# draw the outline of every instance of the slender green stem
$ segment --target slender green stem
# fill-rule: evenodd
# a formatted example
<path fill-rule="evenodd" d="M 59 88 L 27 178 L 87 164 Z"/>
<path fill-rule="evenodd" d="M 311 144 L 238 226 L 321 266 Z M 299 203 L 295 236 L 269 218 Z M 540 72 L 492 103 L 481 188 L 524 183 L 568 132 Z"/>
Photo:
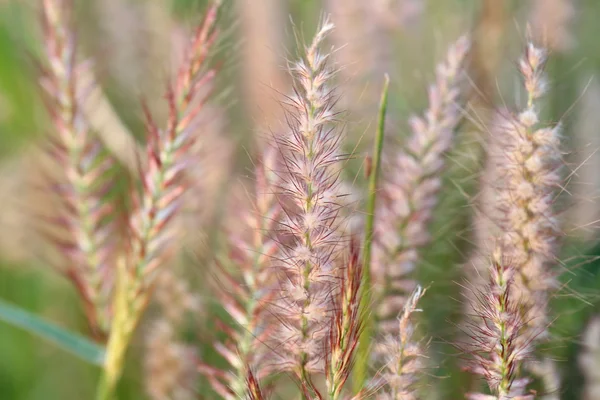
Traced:
<path fill-rule="evenodd" d="M 120 263 L 118 267 L 117 288 L 116 286 L 114 305 L 115 310 L 107 346 L 105 360 L 97 389 L 96 400 L 112 400 L 115 394 L 118 382 L 123 372 L 125 361 L 125 356 L 129 345 L 138 322 L 143 312 L 146 303 L 145 299 L 136 298 L 135 294 L 138 289 L 135 282 L 129 274 L 124 264 Z"/>
<path fill-rule="evenodd" d="M 374 232 L 374 227 L 378 182 L 381 166 L 381 156 L 383 145 L 388 98 L 389 81 L 389 77 L 386 73 L 382 91 L 378 116 L 378 124 L 373 152 L 372 167 L 369 183 L 369 193 L 366 212 L 365 234 L 363 247 L 364 255 L 363 266 L 364 270 L 360 301 L 361 318 L 363 318 L 363 330 L 361 334 L 357 352 L 353 383 L 354 387 L 354 392 L 357 393 L 362 390 L 367 379 L 371 338 L 373 331 L 373 316 L 367 311 L 371 301 L 371 251 Z"/>

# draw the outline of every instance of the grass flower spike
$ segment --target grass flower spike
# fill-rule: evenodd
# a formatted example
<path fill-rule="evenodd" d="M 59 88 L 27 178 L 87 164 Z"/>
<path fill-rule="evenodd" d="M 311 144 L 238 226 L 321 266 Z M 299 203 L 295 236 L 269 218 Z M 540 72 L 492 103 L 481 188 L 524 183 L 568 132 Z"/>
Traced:
<path fill-rule="evenodd" d="M 384 366 L 381 373 L 376 379 L 377 386 L 382 386 L 376 398 L 382 400 L 410 400 L 417 399 L 415 385 L 419 380 L 425 367 L 423 360 L 425 353 L 424 346 L 414 338 L 415 327 L 411 319 L 413 313 L 422 311 L 416 307 L 418 302 L 427 291 L 417 286 L 406 302 L 402 313 L 398 319 L 398 336 L 388 335 L 383 343 L 378 343 L 378 353 L 385 354 Z"/>
<path fill-rule="evenodd" d="M 337 283 L 336 269 L 341 247 L 340 226 L 341 222 L 338 187 L 338 177 L 340 165 L 346 158 L 340 152 L 341 137 L 333 109 L 336 99 L 329 82 L 333 74 L 328 64 L 329 54 L 321 52 L 320 47 L 327 34 L 334 28 L 327 18 L 321 25 L 310 46 L 306 48 L 303 58 L 290 67 L 294 80 L 294 93 L 286 99 L 286 117 L 290 132 L 286 136 L 276 139 L 282 154 L 285 178 L 279 193 L 284 209 L 284 217 L 279 230 L 285 238 L 281 256 L 283 275 L 280 281 L 281 290 L 277 306 L 279 317 L 283 321 L 278 333 L 279 368 L 295 371 L 303 383 L 309 381 L 309 371 L 321 369 L 323 343 L 327 338 L 327 332 L 330 325 L 331 296 Z"/>
<path fill-rule="evenodd" d="M 503 231 L 503 250 L 514 265 L 517 272 L 516 281 L 524 302 L 527 302 L 532 312 L 529 323 L 538 335 L 546 331 L 548 320 L 546 307 L 548 297 L 552 290 L 557 288 L 556 274 L 550 269 L 550 264 L 555 261 L 558 244 L 559 227 L 553 208 L 556 192 L 561 183 L 560 170 L 561 154 L 559 148 L 559 126 L 547 127 L 540 125 L 538 114 L 537 101 L 545 93 L 546 85 L 543 69 L 546 59 L 545 51 L 528 43 L 524 57 L 519 64 L 527 96 L 526 108 L 517 116 L 501 116 L 498 128 L 504 152 L 498 163 L 502 186 L 499 190 L 499 204 L 500 214 L 504 217 L 498 222 Z"/>
<path fill-rule="evenodd" d="M 183 196 L 187 187 L 183 174 L 190 164 L 189 153 L 198 136 L 198 117 L 210 93 L 216 72 L 210 65 L 209 59 L 210 51 L 217 38 L 216 22 L 219 5 L 210 6 L 201 25 L 195 33 L 185 55 L 175 81 L 166 93 L 170 115 L 165 129 L 159 129 L 147 111 L 147 165 L 142 177 L 142 191 L 140 196 L 134 195 L 135 202 L 129 221 L 129 247 L 126 256 L 120 260 L 115 308 L 115 322 L 109 338 L 104 375 L 98 390 L 98 400 L 110 399 L 122 371 L 125 352 L 134 330 L 150 298 L 153 287 L 163 268 L 166 260 L 174 251 L 175 230 L 172 221 L 181 208 Z"/>
<path fill-rule="evenodd" d="M 110 240 L 115 231 L 110 217 L 114 210 L 107 196 L 112 188 L 110 174 L 113 160 L 106 155 L 99 140 L 94 136 L 83 114 L 82 107 L 86 94 L 92 87 L 83 86 L 81 78 L 92 65 L 87 62 L 78 62 L 74 35 L 70 28 L 68 1 L 44 0 L 42 4 L 45 44 L 46 67 L 42 67 L 43 75 L 41 83 L 47 94 L 46 104 L 58 136 L 50 140 L 49 155 L 64 174 L 58 177 L 48 177 L 51 182 L 51 188 L 62 202 L 58 216 L 48 216 L 47 232 L 66 259 L 61 261 L 59 269 L 71 279 L 82 297 L 92 333 L 98 338 L 102 338 L 109 330 L 111 317 L 110 302 L 115 273 L 111 257 L 113 247 Z"/>
<path fill-rule="evenodd" d="M 532 352 L 531 344 L 533 337 L 527 327 L 527 322 L 523 317 L 523 308 L 528 306 L 516 299 L 514 295 L 516 270 L 513 265 L 501 259 L 500 254 L 495 254 L 490 270 L 490 283 L 488 287 L 474 295 L 472 307 L 475 313 L 473 320 L 469 324 L 468 335 L 472 341 L 464 350 L 473 355 L 470 371 L 486 378 L 493 395 L 478 394 L 469 394 L 468 398 L 474 400 L 506 400 L 510 399 L 531 400 L 535 397 L 525 393 L 529 379 L 520 376 L 523 363 Z"/>
<path fill-rule="evenodd" d="M 429 241 L 428 224 L 437 201 L 437 194 L 441 186 L 441 172 L 445 164 L 444 156 L 452 145 L 456 127 L 461 117 L 458 99 L 464 61 L 469 48 L 469 40 L 462 36 L 448 51 L 446 61 L 437 67 L 435 84 L 429 87 L 429 107 L 423 117 L 413 117 L 410 121 L 412 131 L 407 143 L 383 171 L 382 190 L 376 216 L 376 227 L 372 267 L 374 283 L 378 286 L 380 297 L 378 315 L 383 332 L 394 332 L 397 327 L 394 320 L 403 308 L 407 292 L 411 291 L 414 283 L 406 278 L 413 269 L 418 260 L 418 249 Z"/>

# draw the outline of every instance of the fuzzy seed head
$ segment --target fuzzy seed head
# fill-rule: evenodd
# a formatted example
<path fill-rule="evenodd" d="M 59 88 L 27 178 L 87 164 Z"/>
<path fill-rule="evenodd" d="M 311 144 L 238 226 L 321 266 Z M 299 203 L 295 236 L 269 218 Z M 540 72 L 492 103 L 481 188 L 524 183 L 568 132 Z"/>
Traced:
<path fill-rule="evenodd" d="M 437 67 L 435 83 L 429 87 L 429 107 L 422 116 L 413 116 L 410 120 L 411 133 L 405 146 L 393 159 L 384 164 L 382 190 L 378 198 L 379 202 L 376 215 L 376 228 L 373 252 L 373 275 L 375 286 L 383 300 L 378 310 L 378 316 L 382 321 L 393 320 L 403 307 L 394 296 L 389 295 L 393 287 L 407 287 L 409 294 L 414 286 L 409 284 L 410 280 L 406 275 L 413 270 L 418 259 L 417 249 L 429 242 L 428 225 L 437 202 L 437 195 L 441 186 L 441 173 L 445 164 L 445 156 L 452 144 L 457 124 L 460 120 L 459 95 L 459 88 L 462 78 L 465 58 L 469 49 L 469 40 L 465 37 L 460 37 L 448 50 L 445 61 Z M 382 326 L 395 326 L 383 323 Z"/>

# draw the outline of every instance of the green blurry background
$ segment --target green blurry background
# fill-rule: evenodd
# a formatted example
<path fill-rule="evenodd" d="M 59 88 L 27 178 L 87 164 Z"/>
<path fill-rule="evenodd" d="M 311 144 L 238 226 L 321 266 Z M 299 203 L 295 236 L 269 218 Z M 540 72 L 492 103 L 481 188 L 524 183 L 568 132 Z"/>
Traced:
<path fill-rule="evenodd" d="M 528 20 L 550 16 L 546 33 L 569 36 L 568 44 L 555 46 L 549 66 L 551 89 L 543 113 L 551 120 L 563 119 L 569 171 L 574 169 L 569 192 L 560 202 L 567 228 L 562 256 L 566 286 L 552 302 L 557 316 L 546 351 L 559 361 L 563 381 L 559 394 L 562 399 L 581 399 L 582 375 L 576 360 L 581 348 L 580 335 L 590 317 L 600 310 L 597 236 L 594 223 L 600 215 L 600 208 L 594 203 L 600 190 L 600 155 L 594 153 L 600 146 L 600 23 L 600 1 L 516 0 L 400 0 L 391 3 L 410 3 L 417 8 L 400 11 L 369 31 L 356 19 L 336 42 L 353 44 L 382 49 L 383 55 L 369 59 L 371 53 L 344 56 L 340 82 L 344 104 L 349 108 L 348 149 L 358 148 L 358 154 L 369 148 L 375 115 L 371 93 L 377 93 L 383 72 L 388 72 L 392 79 L 389 142 L 402 141 L 408 115 L 426 105 L 426 85 L 447 45 L 462 33 L 473 33 L 477 50 L 470 72 L 474 108 L 468 110 L 457 148 L 451 156 L 441 201 L 432 229 L 434 239 L 417 274 L 422 283 L 431 287 L 423 305 L 425 311 L 420 329 L 432 338 L 432 356 L 440 367 L 432 371 L 430 398 L 458 399 L 472 384 L 460 369 L 461 355 L 447 343 L 455 338 L 461 305 L 458 284 L 472 243 L 469 199 L 476 191 L 483 136 L 476 124 L 489 108 L 518 104 L 518 81 L 515 64 L 525 39 Z M 68 282 L 43 263 L 28 213 L 39 198 L 27 188 L 32 150 L 50 127 L 39 96 L 33 59 L 39 54 L 40 44 L 36 1 L 29 0 L 0 0 L 0 298 L 85 335 L 86 327 L 76 294 Z M 188 27 L 200 19 L 205 2 L 197 0 L 83 0 L 77 2 L 77 22 L 82 53 L 95 59 L 98 79 L 106 95 L 129 131 L 142 143 L 143 129 L 139 100 L 143 97 L 160 116 L 161 96 L 168 75 L 170 43 L 167 27 Z M 92 399 L 98 370 L 25 332 L 0 322 L 0 398 L 13 400 Z M 231 148 L 231 171 L 214 196 L 226 196 L 248 172 L 249 156 L 262 123 L 248 86 L 267 88 L 270 78 L 251 69 L 252 60 L 239 55 L 242 48 L 253 45 L 244 33 L 247 10 L 225 0 L 224 23 L 225 33 L 219 56 L 224 63 L 222 86 L 228 93 L 215 100 L 225 111 L 224 146 Z M 211 349 L 214 316 L 223 313 L 212 300 L 211 287 L 203 278 L 211 260 L 207 243 L 221 243 L 220 223 L 227 220 L 227 205 L 215 208 L 196 227 L 200 245 L 183 250 L 179 262 L 203 300 L 204 312 L 190 321 L 185 333 L 206 363 L 221 363 Z M 277 67 L 285 65 L 285 58 L 295 53 L 289 14 L 302 34 L 310 35 L 323 12 L 345 2 L 330 0 L 253 0 L 256 8 L 277 6 L 276 22 L 281 35 L 260 39 L 254 45 L 272 55 Z M 120 399 L 144 399 L 142 369 L 143 347 L 141 338 L 133 346 L 120 394 Z M 349 166 L 347 176 L 359 191 L 363 186 L 359 160 Z M 199 398 L 212 398 L 204 382 L 198 381 Z M 564 27 L 559 26 L 562 14 L 569 14 Z M 572 9 L 562 9 L 556 4 L 572 4 Z M 270 26 L 264 32 L 278 32 Z M 143 337 L 146 324 L 138 332 Z M 552 21 L 552 12 L 560 15 Z"/>

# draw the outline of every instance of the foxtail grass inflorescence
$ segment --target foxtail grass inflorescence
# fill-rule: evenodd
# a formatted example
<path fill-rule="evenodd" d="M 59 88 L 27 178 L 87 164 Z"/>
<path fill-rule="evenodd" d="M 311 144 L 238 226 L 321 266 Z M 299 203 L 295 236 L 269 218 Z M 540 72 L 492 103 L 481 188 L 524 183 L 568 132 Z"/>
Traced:
<path fill-rule="evenodd" d="M 46 65 L 42 67 L 41 85 L 47 93 L 46 104 L 57 135 L 49 140 L 49 155 L 57 166 L 64 172 L 61 176 L 48 176 L 51 190 L 56 193 L 62 203 L 58 215 L 44 216 L 49 223 L 43 228 L 65 258 L 57 268 L 72 280 L 83 300 L 87 316 L 93 335 L 100 340 L 110 330 L 111 310 L 110 304 L 114 279 L 113 258 L 114 243 L 111 239 L 115 232 L 111 216 L 115 209 L 108 198 L 112 185 L 111 172 L 114 162 L 103 150 L 102 145 L 89 126 L 82 109 L 87 95 L 95 83 L 80 78 L 89 74 L 91 63 L 78 61 L 75 39 L 71 26 L 69 0 L 44 0 L 42 4 Z"/>
<path fill-rule="evenodd" d="M 380 331 L 385 332 L 395 332 L 397 327 L 393 319 L 402 311 L 406 298 L 406 293 L 412 290 L 414 283 L 407 276 L 414 269 L 419 257 L 418 249 L 429 241 L 428 224 L 437 201 L 437 195 L 441 185 L 441 172 L 445 164 L 444 158 L 453 143 L 456 127 L 461 118 L 459 99 L 459 87 L 464 70 L 464 61 L 469 48 L 469 39 L 462 37 L 450 47 L 445 62 L 437 66 L 435 83 L 429 87 L 429 107 L 423 117 L 412 117 L 410 123 L 412 132 L 403 148 L 386 164 L 384 160 L 382 188 L 377 209 L 372 271 L 374 283 L 380 298 L 377 303 Z"/>
<path fill-rule="evenodd" d="M 561 184 L 560 168 L 561 161 L 559 126 L 543 126 L 539 121 L 539 108 L 538 101 L 547 88 L 543 70 L 546 60 L 546 54 L 544 50 L 529 43 L 519 65 L 527 97 L 526 107 L 517 116 L 512 114 L 500 115 L 497 129 L 500 135 L 502 154 L 499 158 L 497 167 L 499 172 L 501 185 L 498 191 L 499 225 L 503 232 L 501 242 L 502 250 L 515 266 L 517 291 L 532 313 L 527 322 L 537 334 L 544 336 L 548 325 L 548 312 L 546 308 L 549 296 L 558 286 L 555 271 L 550 267 L 555 260 L 558 248 L 559 227 L 554 208 L 555 196 Z"/>
<path fill-rule="evenodd" d="M 424 343 L 415 338 L 415 326 L 412 320 L 413 314 L 422 311 L 417 308 L 417 304 L 427 291 L 418 285 L 408 298 L 403 310 L 397 321 L 398 327 L 396 335 L 388 334 L 384 341 L 376 344 L 378 353 L 384 355 L 384 363 L 381 371 L 375 380 L 375 384 L 379 389 L 376 398 L 383 400 L 410 400 L 417 399 L 416 385 L 422 377 L 426 367 L 423 360 L 426 356 Z"/>
<path fill-rule="evenodd" d="M 210 62 L 211 49 L 218 37 L 216 26 L 219 5 L 213 4 L 208 9 L 203 22 L 197 29 L 188 48 L 175 80 L 167 91 L 166 98 L 168 102 L 169 116 L 166 129 L 159 129 L 147 111 L 147 165 L 143 174 L 141 194 L 134 193 L 134 203 L 129 220 L 128 245 L 125 256 L 119 260 L 115 306 L 115 318 L 108 342 L 104 373 L 98 392 L 98 400 L 110 399 L 121 374 L 126 350 L 134 330 L 151 296 L 152 290 L 168 258 L 175 250 L 175 231 L 171 222 L 180 210 L 187 186 L 183 174 L 190 164 L 189 156 L 190 150 L 198 137 L 198 117 L 211 91 L 216 72 Z"/>
<path fill-rule="evenodd" d="M 274 309 L 281 321 L 276 337 L 279 358 L 278 367 L 283 370 L 294 370 L 302 383 L 309 382 L 310 371 L 321 370 L 323 344 L 327 339 L 331 315 L 331 298 L 338 284 L 337 270 L 343 240 L 340 227 L 343 221 L 340 215 L 342 208 L 339 202 L 338 178 L 340 165 L 347 157 L 341 154 L 340 144 L 341 136 L 333 108 L 336 101 L 335 92 L 329 83 L 334 73 L 328 64 L 330 54 L 322 52 L 320 48 L 325 38 L 334 27 L 326 18 L 319 28 L 311 44 L 305 50 L 301 60 L 290 66 L 294 81 L 294 92 L 285 101 L 287 122 L 290 132 L 276 141 L 283 158 L 283 182 L 278 192 L 285 216 L 278 229 L 284 237 L 282 243 L 280 291 Z"/>
<path fill-rule="evenodd" d="M 471 303 L 474 314 L 468 324 L 467 333 L 471 341 L 462 349 L 473 356 L 469 368 L 471 372 L 485 377 L 493 395 L 488 395 L 477 393 L 468 394 L 468 398 L 474 400 L 500 400 L 517 399 L 524 400 L 533 399 L 534 396 L 526 394 L 526 389 L 529 379 L 521 376 L 523 365 L 533 350 L 532 342 L 535 337 L 527 327 L 527 322 L 524 318 L 524 310 L 528 306 L 515 295 L 515 275 L 518 271 L 513 264 L 502 257 L 501 253 L 497 252 L 492 260 L 489 273 L 490 282 L 487 288 L 472 288 L 476 292 L 467 297 Z"/>

